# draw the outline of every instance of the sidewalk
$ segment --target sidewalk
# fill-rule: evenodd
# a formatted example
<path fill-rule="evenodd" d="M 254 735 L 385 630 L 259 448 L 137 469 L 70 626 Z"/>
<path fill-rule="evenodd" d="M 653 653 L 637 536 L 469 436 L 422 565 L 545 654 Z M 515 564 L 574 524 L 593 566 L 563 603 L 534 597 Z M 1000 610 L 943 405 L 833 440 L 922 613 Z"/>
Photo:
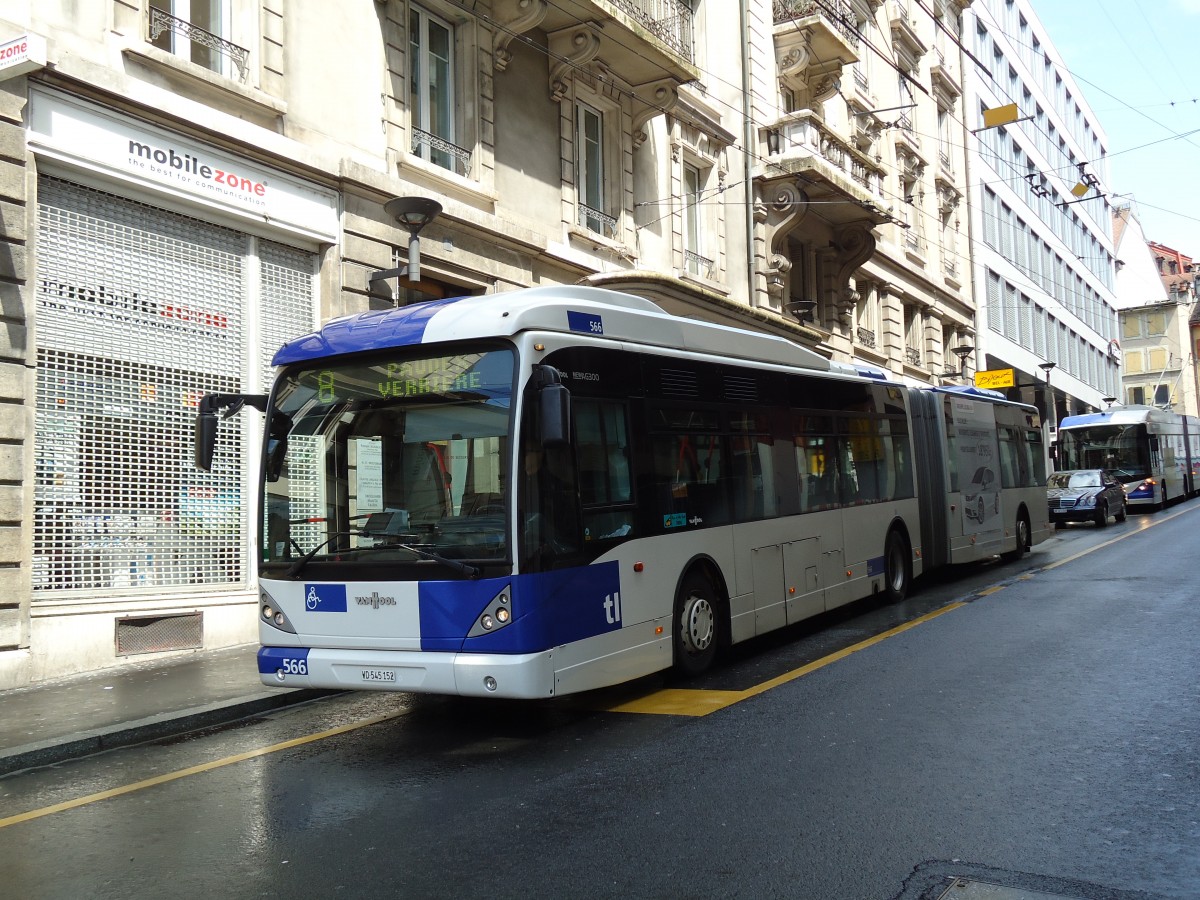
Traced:
<path fill-rule="evenodd" d="M 272 689 L 259 683 L 256 660 L 258 644 L 201 652 L 187 657 L 127 665 L 0 693 L 0 776 L 22 769 L 65 761 L 115 747 L 125 746 L 223 723 L 328 694 L 328 690 Z"/>

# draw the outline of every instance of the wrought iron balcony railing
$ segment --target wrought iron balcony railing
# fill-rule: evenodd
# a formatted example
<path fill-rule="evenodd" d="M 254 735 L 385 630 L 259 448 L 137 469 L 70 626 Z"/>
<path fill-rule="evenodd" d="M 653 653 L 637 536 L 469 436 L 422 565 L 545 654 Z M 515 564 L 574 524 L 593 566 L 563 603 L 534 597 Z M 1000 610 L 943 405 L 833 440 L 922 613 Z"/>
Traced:
<path fill-rule="evenodd" d="M 612 238 L 616 238 L 618 220 L 614 217 L 580 203 L 578 207 L 578 224 L 582 227 L 602 235 Z"/>
<path fill-rule="evenodd" d="M 685 250 L 684 253 L 687 272 L 693 276 L 707 278 L 711 277 L 714 266 L 714 261 L 690 250 Z"/>
<path fill-rule="evenodd" d="M 876 334 L 874 331 L 858 326 L 856 334 L 858 344 L 864 347 L 874 349 L 876 346 Z"/>
<path fill-rule="evenodd" d="M 237 68 L 240 82 L 245 83 L 249 69 L 249 51 L 198 26 L 155 7 L 150 7 L 148 23 L 149 41 L 154 44 L 165 31 L 176 34 L 213 53 L 227 57 Z M 214 71 L 219 71 L 215 65 L 205 66 Z"/>
<path fill-rule="evenodd" d="M 905 348 L 905 358 L 907 363 L 919 367 L 921 364 L 921 354 L 919 349 L 911 346 Z"/>
<path fill-rule="evenodd" d="M 859 40 L 852 11 L 846 0 L 773 0 L 773 20 L 776 25 L 800 18 L 817 15 L 832 23 L 835 29 L 851 47 L 858 48 Z"/>
<path fill-rule="evenodd" d="M 415 155 L 422 155 L 421 147 L 428 148 L 428 159 L 435 164 L 465 176 L 470 173 L 471 161 L 471 152 L 429 132 L 414 127 L 410 151 Z"/>
<path fill-rule="evenodd" d="M 689 63 L 693 61 L 693 12 L 690 4 L 679 0 L 608 0 L 612 5 L 644 26 L 656 37 Z"/>

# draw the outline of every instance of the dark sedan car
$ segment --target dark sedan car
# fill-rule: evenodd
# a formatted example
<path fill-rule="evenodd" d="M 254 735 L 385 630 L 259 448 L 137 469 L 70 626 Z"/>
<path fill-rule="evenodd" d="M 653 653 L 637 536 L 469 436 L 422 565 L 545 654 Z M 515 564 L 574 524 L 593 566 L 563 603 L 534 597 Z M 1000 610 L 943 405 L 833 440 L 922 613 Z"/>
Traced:
<path fill-rule="evenodd" d="M 1047 481 L 1048 513 L 1056 528 L 1061 528 L 1065 523 L 1073 521 L 1093 521 L 1100 527 L 1107 526 L 1109 515 L 1113 515 L 1118 522 L 1126 520 L 1126 497 L 1122 485 L 1108 472 L 1098 469 L 1056 472 L 1050 475 Z"/>

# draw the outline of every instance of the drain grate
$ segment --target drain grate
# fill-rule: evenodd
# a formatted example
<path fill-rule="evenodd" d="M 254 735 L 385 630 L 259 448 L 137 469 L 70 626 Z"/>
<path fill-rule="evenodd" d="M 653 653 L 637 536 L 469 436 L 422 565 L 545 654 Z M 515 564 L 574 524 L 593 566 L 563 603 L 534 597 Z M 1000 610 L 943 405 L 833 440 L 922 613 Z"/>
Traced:
<path fill-rule="evenodd" d="M 126 617 L 116 619 L 116 656 L 126 656 L 174 650 L 203 648 L 201 612 L 186 614 L 149 617 Z"/>

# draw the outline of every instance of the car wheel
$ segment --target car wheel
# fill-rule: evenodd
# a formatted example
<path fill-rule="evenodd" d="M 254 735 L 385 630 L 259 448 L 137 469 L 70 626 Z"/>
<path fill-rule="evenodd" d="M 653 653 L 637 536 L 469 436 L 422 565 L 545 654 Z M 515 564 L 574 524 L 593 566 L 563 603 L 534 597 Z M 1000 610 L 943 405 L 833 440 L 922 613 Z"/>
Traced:
<path fill-rule="evenodd" d="M 986 508 L 984 501 L 981 497 L 978 502 L 978 512 L 977 521 L 982 522 L 984 518 Z"/>
<path fill-rule="evenodd" d="M 716 593 L 708 579 L 693 571 L 685 578 L 679 590 L 674 607 L 674 665 L 677 671 L 686 676 L 699 675 L 710 666 L 716 654 L 718 631 L 720 623 Z"/>
<path fill-rule="evenodd" d="M 1126 504 L 1123 500 L 1120 505 L 1119 509 L 1115 515 L 1116 522 L 1124 522 L 1127 518 L 1127 508 Z"/>
<path fill-rule="evenodd" d="M 1097 510 L 1095 522 L 1098 527 L 1106 527 L 1108 523 L 1108 514 L 1109 516 L 1107 501 L 1102 501 Z"/>
<path fill-rule="evenodd" d="M 885 600 L 889 603 L 900 603 L 906 598 L 911 582 L 911 554 L 907 540 L 898 529 L 893 528 L 888 534 L 885 544 L 884 560 L 885 564 Z"/>

